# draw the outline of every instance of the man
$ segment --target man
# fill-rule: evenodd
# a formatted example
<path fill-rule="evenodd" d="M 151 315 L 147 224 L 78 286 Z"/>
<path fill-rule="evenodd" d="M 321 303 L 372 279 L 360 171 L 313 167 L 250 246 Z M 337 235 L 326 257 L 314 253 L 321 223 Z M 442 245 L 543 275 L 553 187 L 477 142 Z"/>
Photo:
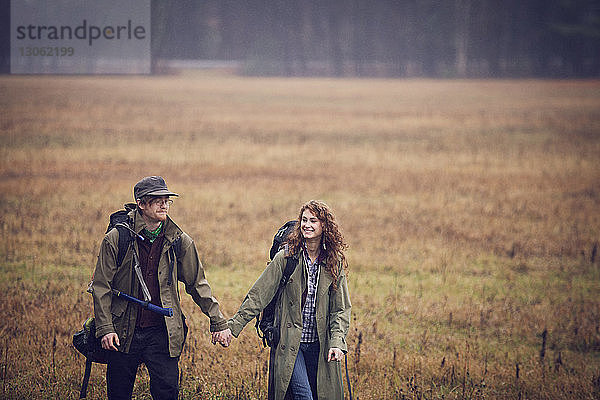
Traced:
<path fill-rule="evenodd" d="M 149 176 L 139 181 L 134 188 L 135 207 L 131 205 L 129 215 L 131 228 L 136 235 L 129 246 L 120 266 L 117 265 L 119 230 L 114 228 L 106 234 L 101 244 L 92 286 L 97 337 L 101 339 L 102 347 L 108 351 L 107 380 L 107 391 L 109 400 L 130 399 L 138 367 L 141 363 L 145 364 L 149 373 L 151 394 L 154 400 L 177 399 L 179 374 L 178 363 L 187 332 L 185 320 L 181 310 L 177 282 L 183 281 L 186 291 L 209 318 L 213 344 L 218 342 L 226 348 L 231 340 L 231 332 L 207 281 L 193 240 L 174 223 L 167 214 L 172 201 L 170 197 L 179 195 L 169 191 L 163 177 Z M 150 297 L 150 302 L 160 307 L 172 308 L 174 314 L 169 318 L 113 295 L 113 289 L 141 299 Z M 139 264 L 139 270 L 135 271 L 135 264 Z"/>

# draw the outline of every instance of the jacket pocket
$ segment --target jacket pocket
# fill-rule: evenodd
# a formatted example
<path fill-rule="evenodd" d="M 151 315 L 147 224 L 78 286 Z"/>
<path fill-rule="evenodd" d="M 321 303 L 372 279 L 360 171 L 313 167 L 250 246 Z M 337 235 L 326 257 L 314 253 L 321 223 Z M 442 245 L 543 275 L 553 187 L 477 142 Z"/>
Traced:
<path fill-rule="evenodd" d="M 111 303 L 111 312 L 113 316 L 113 318 L 116 317 L 121 317 L 125 311 L 127 306 L 127 301 L 121 298 L 114 296 L 113 297 Z"/>
<path fill-rule="evenodd" d="M 111 308 L 112 320 L 114 329 L 121 339 L 124 339 L 124 336 L 126 336 L 125 325 L 125 312 L 127 308 L 127 301 L 122 299 L 113 297 Z"/>

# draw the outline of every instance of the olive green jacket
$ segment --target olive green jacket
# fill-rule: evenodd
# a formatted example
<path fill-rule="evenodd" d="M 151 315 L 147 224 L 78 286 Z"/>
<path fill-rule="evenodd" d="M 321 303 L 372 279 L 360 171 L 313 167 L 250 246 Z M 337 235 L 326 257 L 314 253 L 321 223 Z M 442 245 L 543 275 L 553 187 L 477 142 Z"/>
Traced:
<path fill-rule="evenodd" d="M 218 301 L 213 297 L 193 240 L 174 223 L 168 216 L 163 229 L 165 237 L 158 267 L 158 278 L 162 307 L 173 309 L 173 317 L 164 317 L 169 339 L 169 350 L 171 358 L 179 356 L 185 339 L 183 315 L 181 309 L 178 281 L 184 282 L 186 293 L 191 295 L 194 301 L 209 318 L 211 331 L 220 331 L 227 328 L 227 322 L 220 311 Z M 128 249 L 121 266 L 117 268 L 116 261 L 118 250 L 118 229 L 113 229 L 107 233 L 102 241 L 91 287 L 93 297 L 96 326 L 96 336 L 100 338 L 109 333 L 117 333 L 120 341 L 119 350 L 127 353 L 134 333 L 139 306 L 119 297 L 113 296 L 111 289 L 115 289 L 136 297 L 140 290 L 140 284 L 133 268 L 133 247 L 139 254 L 136 240 Z M 181 236 L 181 251 L 173 269 L 173 278 L 171 284 L 168 284 L 169 265 L 169 247 Z M 134 210 L 129 215 L 134 218 L 134 229 L 138 234 L 146 227 L 145 222 L 139 213 Z"/>
<path fill-rule="evenodd" d="M 332 278 L 320 265 L 321 269 L 317 288 L 316 311 L 317 332 L 320 344 L 320 348 L 317 377 L 317 386 L 318 400 L 343 400 L 341 363 L 337 362 L 327 362 L 328 350 L 334 346 L 347 352 L 346 336 L 349 328 L 351 306 L 345 273 L 341 270 L 337 290 L 330 289 Z M 302 295 L 307 286 L 307 268 L 302 252 L 299 256 L 299 263 L 282 293 L 280 304 L 280 342 L 276 349 L 271 349 L 269 372 L 269 400 L 279 400 L 285 398 L 300 344 L 303 323 L 301 309 Z M 239 335 L 245 325 L 258 315 L 271 300 L 277 289 L 286 263 L 283 251 L 280 251 L 264 271 L 249 291 L 236 314 L 227 322 L 235 338 Z"/>

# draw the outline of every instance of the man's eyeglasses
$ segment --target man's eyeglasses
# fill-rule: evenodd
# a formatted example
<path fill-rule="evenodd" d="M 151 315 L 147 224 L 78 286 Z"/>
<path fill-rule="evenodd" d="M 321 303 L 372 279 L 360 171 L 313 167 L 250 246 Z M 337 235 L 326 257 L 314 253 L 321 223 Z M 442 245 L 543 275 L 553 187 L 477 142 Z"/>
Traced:
<path fill-rule="evenodd" d="M 164 206 L 169 207 L 173 204 L 173 200 L 171 199 L 156 199 L 154 200 L 153 200 L 149 203 L 152 205 Z"/>

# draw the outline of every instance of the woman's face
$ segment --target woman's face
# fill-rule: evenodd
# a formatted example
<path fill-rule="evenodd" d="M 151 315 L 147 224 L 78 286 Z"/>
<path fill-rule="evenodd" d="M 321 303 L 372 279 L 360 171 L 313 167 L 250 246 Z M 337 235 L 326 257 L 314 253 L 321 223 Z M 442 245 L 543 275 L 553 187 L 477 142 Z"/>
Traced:
<path fill-rule="evenodd" d="M 301 221 L 301 231 L 304 239 L 320 239 L 323 231 L 323 227 L 321 222 L 309 209 L 303 210 Z"/>

